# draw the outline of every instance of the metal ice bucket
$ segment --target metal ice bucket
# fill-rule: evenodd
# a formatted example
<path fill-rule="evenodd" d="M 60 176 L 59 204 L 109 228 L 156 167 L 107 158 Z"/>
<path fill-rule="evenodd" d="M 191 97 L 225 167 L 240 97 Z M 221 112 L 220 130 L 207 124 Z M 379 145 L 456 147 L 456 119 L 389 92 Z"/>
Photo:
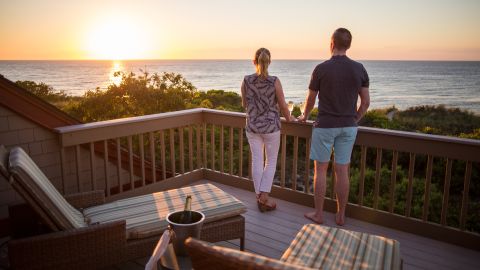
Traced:
<path fill-rule="evenodd" d="M 169 225 L 173 230 L 175 234 L 175 237 L 173 241 L 173 244 L 176 255 L 184 256 L 187 255 L 184 244 L 184 241 L 189 237 L 200 239 L 201 230 L 205 217 L 203 213 L 198 211 L 190 211 L 192 218 L 192 223 L 184 224 L 178 223 L 184 210 L 171 213 L 169 213 L 166 218 Z"/>

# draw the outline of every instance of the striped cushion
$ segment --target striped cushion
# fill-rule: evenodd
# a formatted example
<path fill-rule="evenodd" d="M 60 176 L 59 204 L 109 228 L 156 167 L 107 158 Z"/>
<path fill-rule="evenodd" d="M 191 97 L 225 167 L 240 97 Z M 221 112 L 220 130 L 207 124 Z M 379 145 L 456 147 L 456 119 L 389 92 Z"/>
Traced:
<path fill-rule="evenodd" d="M 212 245 L 212 244 L 196 239 L 192 238 L 186 241 L 194 242 L 194 245 L 188 244 L 189 248 L 193 251 L 195 255 L 200 256 L 207 257 L 209 261 L 212 265 L 214 269 L 222 269 L 222 266 L 226 265 L 231 266 L 227 269 L 258 269 L 281 270 L 306 270 L 311 268 L 293 264 L 255 254 L 234 249 Z M 193 267 L 195 268 L 195 256 L 192 260 Z"/>
<path fill-rule="evenodd" d="M 395 240 L 370 234 L 329 227 L 311 224 L 306 224 L 302 229 L 282 256 L 281 260 L 290 263 L 314 268 L 331 269 L 400 269 L 401 262 L 400 257 L 399 242 Z"/>
<path fill-rule="evenodd" d="M 26 201 L 37 205 L 45 212 L 56 226 L 61 230 L 85 227 L 88 226 L 84 220 L 83 214 L 70 205 L 51 183 L 30 157 L 26 154 L 22 148 L 16 147 L 11 150 L 9 158 L 9 169 L 16 183 L 12 183 L 12 186 L 19 185 L 23 191 Z"/>
<path fill-rule="evenodd" d="M 7 149 L 3 146 L 5 145 L 0 145 L 0 171 L 1 175 L 5 177 L 8 181 L 9 176 L 8 167 L 8 157 L 9 153 Z"/>
<path fill-rule="evenodd" d="M 118 220 L 126 220 L 127 234 L 127 238 L 131 239 L 138 238 L 142 238 L 161 234 L 168 226 L 166 219 L 168 213 L 176 211 L 183 210 L 185 199 L 187 195 L 192 195 L 192 210 L 200 211 L 205 214 L 205 222 L 209 222 L 238 215 L 242 213 L 246 212 L 246 207 L 237 199 L 211 184 L 203 184 L 199 185 L 191 186 L 120 200 L 105 204 L 84 209 L 83 212 L 85 216 L 90 223 L 103 223 Z"/>

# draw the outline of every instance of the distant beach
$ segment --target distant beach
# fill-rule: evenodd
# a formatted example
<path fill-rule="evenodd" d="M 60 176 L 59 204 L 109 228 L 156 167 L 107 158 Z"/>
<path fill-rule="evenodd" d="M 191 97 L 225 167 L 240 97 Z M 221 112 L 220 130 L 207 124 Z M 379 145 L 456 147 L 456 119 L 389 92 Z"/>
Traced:
<path fill-rule="evenodd" d="M 51 86 L 56 90 L 62 90 L 72 95 L 81 95 L 87 90 L 91 90 L 97 87 L 104 89 L 111 83 L 118 80 L 112 76 L 115 71 L 133 72 L 140 75 L 142 69 L 150 73 L 173 72 L 180 73 L 189 81 L 200 90 L 220 89 L 239 93 L 239 88 L 244 75 L 255 72 L 250 60 L 140 60 L 138 61 L 0 61 L 0 74 L 13 81 L 22 80 L 29 80 L 37 82 L 43 82 Z M 394 106 L 400 109 L 421 105 L 436 105 L 443 104 L 447 107 L 465 109 L 480 115 L 480 62 L 476 61 L 360 61 L 370 74 L 371 108 L 381 108 Z M 302 102 L 306 94 L 311 73 L 315 66 L 323 60 L 274 60 L 270 69 L 270 73 L 279 77 L 285 90 L 286 99 L 297 103 Z"/>

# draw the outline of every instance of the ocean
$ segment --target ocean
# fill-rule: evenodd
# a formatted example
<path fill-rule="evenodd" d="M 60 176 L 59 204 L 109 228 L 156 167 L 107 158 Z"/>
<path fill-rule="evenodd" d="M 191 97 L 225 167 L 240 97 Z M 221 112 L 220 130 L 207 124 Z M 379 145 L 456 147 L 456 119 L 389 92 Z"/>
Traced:
<path fill-rule="evenodd" d="M 13 81 L 22 80 L 27 80 L 46 83 L 56 90 L 62 90 L 72 95 L 81 95 L 87 90 L 92 90 L 96 88 L 106 89 L 109 84 L 117 82 L 118 78 L 112 77 L 115 71 L 132 72 L 136 74 L 146 71 L 150 73 L 173 72 L 180 73 L 199 90 L 220 89 L 239 93 L 243 76 L 255 72 L 251 60 L 147 60 L 113 61 L 9 61 L 2 60 L 0 64 L 0 74 Z M 370 77 L 371 108 L 382 108 L 394 106 L 400 109 L 421 105 L 437 105 L 442 104 L 446 106 L 469 110 L 480 115 L 480 62 L 476 61 L 360 61 L 365 66 Z M 311 73 L 316 65 L 323 60 L 273 60 L 269 70 L 270 74 L 279 77 L 283 86 L 287 101 L 293 101 L 297 103 L 304 101 Z"/>

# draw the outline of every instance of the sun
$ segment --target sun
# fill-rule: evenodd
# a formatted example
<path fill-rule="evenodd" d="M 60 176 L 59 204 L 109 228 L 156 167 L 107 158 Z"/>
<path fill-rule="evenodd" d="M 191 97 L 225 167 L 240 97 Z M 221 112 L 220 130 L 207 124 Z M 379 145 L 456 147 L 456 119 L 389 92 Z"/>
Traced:
<path fill-rule="evenodd" d="M 146 58 L 146 54 L 148 50 L 149 41 L 144 29 L 134 22 L 136 20 L 127 20 L 126 18 L 118 17 L 113 18 L 109 18 L 94 24 L 88 34 L 86 48 L 89 58 L 94 59 L 116 60 L 137 59 L 141 59 Z"/>

